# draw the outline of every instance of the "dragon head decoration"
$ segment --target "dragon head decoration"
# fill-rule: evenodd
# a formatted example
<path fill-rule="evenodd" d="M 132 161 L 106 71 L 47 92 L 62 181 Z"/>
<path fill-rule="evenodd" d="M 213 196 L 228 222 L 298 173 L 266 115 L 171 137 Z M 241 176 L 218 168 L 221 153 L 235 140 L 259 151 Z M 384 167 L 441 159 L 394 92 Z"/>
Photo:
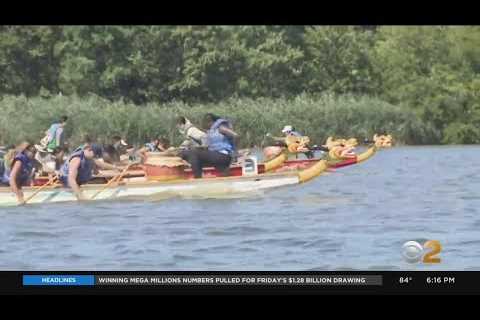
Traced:
<path fill-rule="evenodd" d="M 305 136 L 303 136 L 299 137 L 290 135 L 285 138 L 285 142 L 290 153 L 294 153 L 309 152 L 308 145 L 310 141 L 309 137 Z"/>
<path fill-rule="evenodd" d="M 332 137 L 328 137 L 326 142 L 323 146 L 329 148 L 327 149 L 331 149 L 337 147 L 356 147 L 358 144 L 358 142 L 356 138 L 344 139 L 335 139 Z"/>
<path fill-rule="evenodd" d="M 393 139 L 391 135 L 379 135 L 375 134 L 373 138 L 373 140 L 375 144 L 376 147 L 383 148 L 388 148 L 392 147 L 393 141 Z"/>
<path fill-rule="evenodd" d="M 336 160 L 344 160 L 356 157 L 354 150 L 358 143 L 357 139 L 353 138 L 347 139 L 335 139 L 329 136 L 326 142 L 323 146 L 329 149 L 329 158 Z"/>

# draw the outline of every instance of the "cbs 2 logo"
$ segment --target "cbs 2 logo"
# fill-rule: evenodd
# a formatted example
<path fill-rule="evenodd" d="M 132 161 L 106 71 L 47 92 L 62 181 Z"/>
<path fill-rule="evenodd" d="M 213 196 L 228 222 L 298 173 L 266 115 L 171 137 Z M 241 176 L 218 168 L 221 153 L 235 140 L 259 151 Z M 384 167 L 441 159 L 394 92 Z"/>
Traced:
<path fill-rule="evenodd" d="M 422 245 L 415 241 L 409 241 L 405 243 L 402 247 L 402 254 L 405 260 L 409 263 L 417 263 L 421 261 L 424 263 L 440 263 L 441 259 L 437 255 L 442 251 L 442 247 L 439 241 L 435 240 L 428 240 Z"/>

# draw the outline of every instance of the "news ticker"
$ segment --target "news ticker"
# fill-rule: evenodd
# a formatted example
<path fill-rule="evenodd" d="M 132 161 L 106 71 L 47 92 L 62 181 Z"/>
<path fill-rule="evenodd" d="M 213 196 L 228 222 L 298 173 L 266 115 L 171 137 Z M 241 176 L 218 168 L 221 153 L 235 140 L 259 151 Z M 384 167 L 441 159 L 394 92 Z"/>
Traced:
<path fill-rule="evenodd" d="M 207 275 L 98 275 L 23 275 L 23 286 L 135 286 L 163 286 L 167 287 L 178 286 L 277 286 L 382 286 L 383 282 L 383 275 L 289 275 L 221 275 L 217 276 Z"/>
<path fill-rule="evenodd" d="M 449 294 L 453 293 L 466 294 L 480 294 L 480 272 L 472 271 L 370 271 L 363 270 L 353 271 L 263 271 L 259 272 L 251 271 L 181 271 L 44 271 L 8 271 L 0 272 L 0 294 L 56 294 L 60 292 L 78 294 L 126 294 L 130 293 L 153 294 L 179 294 L 196 293 L 209 294 L 250 293 L 255 294 L 291 292 L 300 293 L 330 293 L 339 294 L 360 292 L 364 293 L 407 294 L 413 293 L 428 294 Z"/>

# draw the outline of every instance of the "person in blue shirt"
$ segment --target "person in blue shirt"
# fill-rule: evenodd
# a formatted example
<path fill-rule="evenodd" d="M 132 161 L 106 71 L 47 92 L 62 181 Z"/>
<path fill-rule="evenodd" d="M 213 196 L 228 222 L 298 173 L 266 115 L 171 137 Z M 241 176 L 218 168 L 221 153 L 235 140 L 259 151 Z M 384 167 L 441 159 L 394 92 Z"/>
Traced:
<path fill-rule="evenodd" d="M 80 188 L 81 185 L 87 183 L 92 179 L 95 166 L 108 170 L 114 170 L 119 171 L 118 167 L 99 160 L 103 155 L 103 148 L 99 145 L 94 143 L 92 144 L 88 144 L 83 147 L 76 150 L 71 154 L 61 169 L 59 177 L 64 186 L 68 188 L 71 188 L 78 200 L 86 200 Z"/>
<path fill-rule="evenodd" d="M 166 138 L 160 137 L 158 137 L 149 142 L 144 145 L 144 148 L 146 152 L 161 152 L 166 151 L 167 147 L 168 149 L 169 142 Z"/>
<path fill-rule="evenodd" d="M 220 117 L 209 112 L 205 117 L 206 126 L 208 128 L 206 139 L 207 148 L 197 148 L 183 152 L 181 153 L 182 158 L 190 164 L 195 178 L 201 178 L 202 176 L 203 168 L 207 166 L 214 166 L 225 176 L 229 176 L 229 169 L 236 152 L 235 139 L 238 139 L 238 134 L 233 131 L 233 127 L 230 121 Z"/>
<path fill-rule="evenodd" d="M 34 167 L 34 159 L 36 151 L 35 146 L 27 142 L 25 142 L 20 145 L 12 152 L 13 158 L 11 159 L 6 159 L 6 163 L 3 174 L 0 180 L 2 184 L 10 186 L 13 192 L 16 194 L 18 202 L 21 205 L 25 203 L 22 188 L 24 186 L 29 186 L 31 183 Z"/>
<path fill-rule="evenodd" d="M 170 144 L 169 140 L 163 137 L 157 137 L 150 142 L 146 143 L 143 148 L 142 148 L 135 153 L 144 161 L 145 161 L 147 157 L 147 153 L 152 152 L 163 152 L 167 151 L 170 146 Z"/>

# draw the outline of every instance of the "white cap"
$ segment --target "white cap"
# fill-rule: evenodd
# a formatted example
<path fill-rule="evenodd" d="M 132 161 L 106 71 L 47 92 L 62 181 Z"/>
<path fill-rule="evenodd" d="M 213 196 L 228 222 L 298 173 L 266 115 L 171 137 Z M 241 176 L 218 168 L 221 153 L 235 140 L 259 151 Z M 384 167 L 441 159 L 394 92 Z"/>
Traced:
<path fill-rule="evenodd" d="M 289 125 L 288 125 L 284 127 L 282 131 L 282 133 L 285 133 L 293 131 L 293 127 Z"/>
<path fill-rule="evenodd" d="M 121 145 L 125 146 L 129 146 L 128 145 L 123 139 L 120 141 Z"/>

